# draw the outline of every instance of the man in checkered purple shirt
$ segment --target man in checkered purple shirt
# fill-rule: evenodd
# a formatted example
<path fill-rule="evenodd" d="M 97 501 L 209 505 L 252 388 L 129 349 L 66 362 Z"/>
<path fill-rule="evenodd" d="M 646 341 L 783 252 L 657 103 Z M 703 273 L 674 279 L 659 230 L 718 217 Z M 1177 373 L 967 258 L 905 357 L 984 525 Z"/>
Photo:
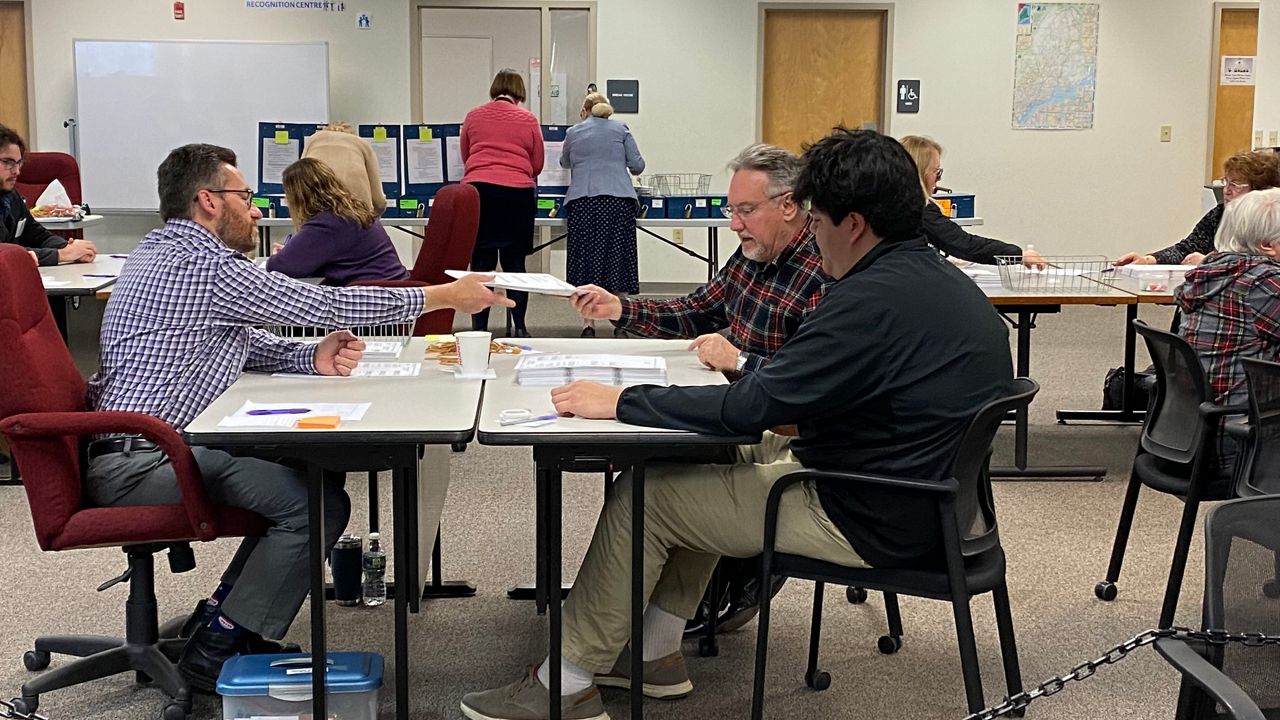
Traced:
<path fill-rule="evenodd" d="M 100 370 L 89 380 L 88 402 L 95 410 L 147 412 L 181 430 L 245 371 L 349 375 L 361 358 L 364 343 L 348 331 L 336 331 L 314 345 L 282 339 L 258 328 L 265 323 L 338 327 L 405 321 L 435 309 L 452 308 L 470 314 L 495 304 L 512 305 L 472 278 L 425 288 L 317 287 L 260 269 L 243 254 L 256 247 L 256 222 L 261 216 L 231 150 L 197 143 L 173 150 L 158 169 L 160 210 L 165 226 L 150 233 L 129 256 L 105 310 L 101 332 Z M 283 638 L 308 592 L 308 525 L 307 480 L 302 472 L 283 465 L 206 448 L 192 448 L 212 502 L 248 509 L 266 518 L 272 526 L 264 536 L 244 540 L 216 590 L 192 617 L 192 633 L 178 668 L 194 689 L 212 692 L 224 660 L 237 653 L 273 647 L 262 638 Z M 149 505 L 182 502 L 168 457 L 142 438 L 107 437 L 94 440 L 88 447 L 87 500 L 98 505 Z M 340 481 L 325 486 L 326 543 L 331 547 L 346 526 L 351 505 Z"/>
<path fill-rule="evenodd" d="M 790 194 L 800 170 L 800 160 L 790 151 L 764 143 L 746 147 L 727 167 L 733 171 L 724 212 L 731 219 L 730 228 L 738 235 L 741 245 L 714 279 L 688 296 L 666 300 L 618 297 L 594 285 L 584 286 L 589 292 L 570 299 L 585 319 L 613 320 L 618 329 L 646 337 L 693 338 L 690 347 L 706 367 L 736 374 L 756 372 L 781 348 L 822 298 L 831 279 L 823 273 L 808 214 L 799 208 Z M 723 612 L 717 628 L 723 632 L 735 630 L 754 617 L 758 602 L 755 561 L 726 558 L 719 570 L 729 596 L 729 608 Z M 697 618 L 689 623 L 688 633 L 700 632 L 710 606 L 704 603 Z M 770 438 L 785 447 L 788 438 Z"/>

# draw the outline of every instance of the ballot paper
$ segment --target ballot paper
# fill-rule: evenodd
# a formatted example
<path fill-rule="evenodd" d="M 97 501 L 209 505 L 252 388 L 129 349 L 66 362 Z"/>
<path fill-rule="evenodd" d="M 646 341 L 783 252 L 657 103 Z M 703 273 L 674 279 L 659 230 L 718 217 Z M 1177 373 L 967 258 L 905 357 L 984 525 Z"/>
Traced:
<path fill-rule="evenodd" d="M 263 411 L 305 408 L 308 412 L 291 415 L 294 419 L 305 416 L 328 415 L 335 415 L 346 421 L 358 421 L 362 419 L 370 407 L 372 403 L 320 403 L 303 401 L 280 403 L 260 403 L 252 401 L 246 401 L 231 417 L 235 418 L 266 417 L 281 417 L 277 415 L 250 415 L 251 411 L 259 410 Z"/>
<path fill-rule="evenodd" d="M 404 343 L 400 341 L 366 341 L 366 346 L 362 355 L 362 361 L 383 360 L 395 360 L 399 358 L 400 354 L 404 347 Z"/>
<path fill-rule="evenodd" d="M 541 294 L 560 296 L 569 296 L 574 294 L 578 291 L 576 287 L 550 274 L 542 273 L 483 272 L 478 274 L 493 276 L 493 280 L 484 284 L 494 288 L 523 291 Z M 464 277 L 472 273 L 468 271 L 450 270 L 444 272 L 451 277 L 458 278 Z"/>
<path fill-rule="evenodd" d="M 280 372 L 272 374 L 272 377 L 281 378 L 344 380 L 351 378 L 372 377 L 415 377 L 419 375 L 421 370 L 421 363 L 410 363 L 367 361 L 362 360 L 352 371 L 350 375 L 324 375 Z"/>
<path fill-rule="evenodd" d="M 667 372 L 665 359 L 659 356 L 643 356 L 596 354 L 588 355 L 548 354 L 537 356 L 521 356 L 515 366 L 518 384 L 529 386 L 559 386 L 578 380 L 589 380 L 620 387 L 644 384 L 667 385 Z"/>

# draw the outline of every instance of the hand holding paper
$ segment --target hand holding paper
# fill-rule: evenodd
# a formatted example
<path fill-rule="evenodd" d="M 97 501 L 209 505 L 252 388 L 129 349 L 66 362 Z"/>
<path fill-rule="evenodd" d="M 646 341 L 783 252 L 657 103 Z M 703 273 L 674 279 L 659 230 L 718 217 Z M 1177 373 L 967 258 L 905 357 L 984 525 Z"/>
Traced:
<path fill-rule="evenodd" d="M 463 271 L 446 270 L 446 274 L 459 279 L 451 283 L 431 287 L 428 296 L 428 311 L 443 308 L 449 308 L 468 313 L 475 313 L 495 305 L 506 307 L 514 307 L 514 301 L 495 293 L 486 286 L 493 284 L 494 276 L 490 274 L 470 273 Z"/>
<path fill-rule="evenodd" d="M 570 301 L 576 311 L 584 318 L 617 321 L 621 316 L 621 302 L 618 297 L 595 285 L 585 285 L 576 289 L 576 293 L 570 297 Z"/>
<path fill-rule="evenodd" d="M 497 288 L 523 291 L 550 295 L 567 296 L 573 295 L 579 292 L 578 288 L 549 274 L 543 273 L 518 273 L 496 272 L 487 274 L 481 282 L 486 285 Z M 477 273 L 472 273 L 468 271 L 446 270 L 447 275 L 461 279 Z"/>
<path fill-rule="evenodd" d="M 348 330 L 341 330 L 329 334 L 317 344 L 313 361 L 317 373 L 323 375 L 350 375 L 360 361 L 366 344 Z"/>

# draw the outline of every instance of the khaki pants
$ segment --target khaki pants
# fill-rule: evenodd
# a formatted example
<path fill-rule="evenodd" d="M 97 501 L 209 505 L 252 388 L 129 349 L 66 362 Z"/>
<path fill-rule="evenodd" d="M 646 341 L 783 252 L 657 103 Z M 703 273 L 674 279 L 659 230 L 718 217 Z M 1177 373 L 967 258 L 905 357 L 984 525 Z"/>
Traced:
<path fill-rule="evenodd" d="M 760 445 L 740 447 L 738 463 L 721 465 L 654 464 L 645 469 L 644 597 L 661 609 L 687 619 L 693 616 L 720 556 L 753 557 L 763 551 L 765 505 L 775 480 L 802 467 L 789 452 L 789 437 L 766 433 Z M 609 671 L 629 638 L 631 571 L 631 477 L 624 473 L 607 498 L 588 551 L 563 610 L 563 658 L 596 674 Z M 781 497 L 776 550 L 850 566 L 867 566 L 823 511 L 813 483 L 806 482 L 789 487 Z"/>

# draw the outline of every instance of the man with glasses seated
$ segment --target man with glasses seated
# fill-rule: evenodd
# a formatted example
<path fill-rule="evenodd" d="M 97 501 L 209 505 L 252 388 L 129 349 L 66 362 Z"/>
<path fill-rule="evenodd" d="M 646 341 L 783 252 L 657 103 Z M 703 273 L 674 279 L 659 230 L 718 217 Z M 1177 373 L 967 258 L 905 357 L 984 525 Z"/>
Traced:
<path fill-rule="evenodd" d="M 69 240 L 52 234 L 40 223 L 36 221 L 26 206 L 25 200 L 15 189 L 25 158 L 27 150 L 24 140 L 18 133 L 0 124 L 0 225 L 0 242 L 18 244 L 28 248 L 28 252 L 37 265 L 46 266 L 75 262 L 91 262 L 96 255 L 96 249 L 92 242 L 83 239 Z"/>
<path fill-rule="evenodd" d="M 1118 266 L 1130 264 L 1178 264 L 1199 265 L 1207 254 L 1214 252 L 1216 235 L 1227 203 L 1254 190 L 1262 190 L 1280 186 L 1280 155 L 1268 148 L 1238 153 L 1226 159 L 1223 166 L 1224 177 L 1219 180 L 1223 187 L 1223 201 L 1203 216 L 1188 236 L 1174 245 L 1150 254 L 1128 253 L 1115 260 L 1113 264 Z"/>
<path fill-rule="evenodd" d="M 758 371 L 794 333 L 804 318 L 818 304 L 830 279 L 821 271 L 821 260 L 810 226 L 809 215 L 797 205 L 791 194 L 800 170 L 800 159 L 786 149 L 757 143 L 744 149 L 727 167 L 733 172 L 724 213 L 742 244 L 712 280 L 688 296 L 664 300 L 620 298 L 595 285 L 582 286 L 589 292 L 570 299 L 584 319 L 604 319 L 633 334 L 647 337 L 694 338 L 689 349 L 697 351 L 699 360 L 709 368 L 739 375 Z M 721 568 L 721 580 L 727 585 L 730 607 L 723 614 L 717 630 L 734 631 L 754 617 L 759 599 L 754 563 L 729 558 Z M 688 632 L 699 632 L 710 608 L 703 607 Z M 773 439 L 786 446 L 786 437 Z"/>
<path fill-rule="evenodd" d="M 163 227 L 151 232 L 130 254 L 105 309 L 101 332 L 100 369 L 89 381 L 87 401 L 94 410 L 142 412 L 157 417 L 180 431 L 246 371 L 349 375 L 360 360 L 365 343 L 342 329 L 312 344 L 278 338 L 259 328 L 268 324 L 350 327 L 406 321 L 444 307 L 468 313 L 511 302 L 481 285 L 484 275 L 426 288 L 320 287 L 257 267 L 245 254 L 257 248 L 256 221 L 261 217 L 231 149 L 197 143 L 173 150 L 158 169 L 158 186 Z M 271 525 L 265 536 L 245 539 L 213 594 L 199 605 L 188 624 L 192 633 L 177 667 L 194 689 L 212 693 L 223 662 L 234 654 L 278 648 L 262 638 L 283 638 L 308 592 L 308 481 L 302 470 L 199 446 L 192 449 L 211 501 L 259 513 Z M 87 448 L 86 500 L 98 507 L 180 503 L 181 497 L 170 461 L 153 443 L 137 437 L 113 436 L 94 439 Z M 326 543 L 330 549 L 346 526 L 351 505 L 339 479 L 324 488 Z"/>

